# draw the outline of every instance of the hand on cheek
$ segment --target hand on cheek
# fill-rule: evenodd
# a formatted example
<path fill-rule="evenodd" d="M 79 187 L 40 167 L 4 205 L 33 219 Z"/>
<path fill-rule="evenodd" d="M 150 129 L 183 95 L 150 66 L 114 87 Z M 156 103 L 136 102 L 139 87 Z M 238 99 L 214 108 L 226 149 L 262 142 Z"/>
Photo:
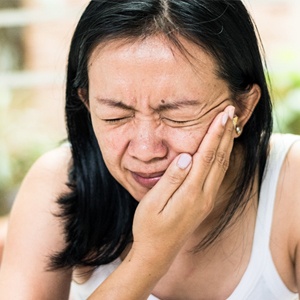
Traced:
<path fill-rule="evenodd" d="M 229 106 L 215 118 L 193 157 L 185 153 L 180 154 L 170 165 L 164 175 L 160 180 L 146 195 L 139 204 L 135 215 L 133 227 L 134 243 L 134 247 L 140 249 L 144 253 L 142 254 L 156 257 L 158 254 L 162 255 L 169 263 L 175 256 L 188 238 L 197 228 L 212 210 L 218 191 L 228 167 L 230 155 L 233 145 L 233 125 L 234 107 Z"/>

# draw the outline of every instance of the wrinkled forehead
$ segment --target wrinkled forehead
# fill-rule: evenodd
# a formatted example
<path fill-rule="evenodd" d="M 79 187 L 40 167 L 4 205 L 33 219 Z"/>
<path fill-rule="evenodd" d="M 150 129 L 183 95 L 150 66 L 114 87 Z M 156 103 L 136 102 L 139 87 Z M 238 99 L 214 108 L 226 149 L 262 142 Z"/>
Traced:
<path fill-rule="evenodd" d="M 144 103 L 154 108 L 154 100 L 161 99 L 174 103 L 190 100 L 197 100 L 201 105 L 223 101 L 223 98 L 227 98 L 228 94 L 227 84 L 221 79 L 214 74 L 216 65 L 213 59 L 200 47 L 183 39 L 182 43 L 187 52 L 183 52 L 166 39 L 160 36 L 153 36 L 146 39 L 132 41 L 124 40 L 114 40 L 104 44 L 100 44 L 94 49 L 89 62 L 89 85 L 91 97 L 108 99 L 113 99 L 117 102 L 121 102 L 131 106 L 138 100 L 143 99 Z"/>

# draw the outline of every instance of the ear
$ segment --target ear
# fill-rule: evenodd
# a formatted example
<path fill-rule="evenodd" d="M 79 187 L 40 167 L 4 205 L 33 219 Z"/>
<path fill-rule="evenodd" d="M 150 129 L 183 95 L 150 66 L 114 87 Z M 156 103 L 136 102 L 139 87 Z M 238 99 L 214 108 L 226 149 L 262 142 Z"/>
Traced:
<path fill-rule="evenodd" d="M 88 110 L 89 112 L 90 110 L 88 98 L 88 93 L 87 89 L 83 88 L 79 88 L 77 91 L 79 97 Z"/>
<path fill-rule="evenodd" d="M 236 109 L 235 113 L 237 117 L 236 124 L 236 130 L 235 137 L 238 137 L 241 133 L 243 128 L 251 116 L 261 96 L 261 91 L 260 87 L 256 84 L 254 84 L 251 88 L 246 94 L 242 95 L 240 100 L 239 98 L 239 100 L 241 104 L 236 106 Z"/>

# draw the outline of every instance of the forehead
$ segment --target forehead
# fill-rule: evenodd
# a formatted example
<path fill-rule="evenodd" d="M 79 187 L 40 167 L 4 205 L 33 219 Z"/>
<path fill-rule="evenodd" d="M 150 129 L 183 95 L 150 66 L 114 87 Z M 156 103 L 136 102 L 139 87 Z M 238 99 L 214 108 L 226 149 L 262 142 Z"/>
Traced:
<path fill-rule="evenodd" d="M 215 76 L 217 73 L 217 68 L 214 58 L 210 55 L 200 46 L 182 37 L 177 37 L 177 44 L 176 44 L 168 39 L 163 34 L 155 35 L 142 39 L 124 39 L 119 39 L 103 42 L 97 45 L 92 52 L 88 64 L 89 69 L 94 65 L 95 61 L 102 63 L 114 62 L 118 59 L 126 61 L 134 59 L 135 62 L 147 63 L 149 61 L 163 62 L 164 63 L 169 62 L 173 64 L 184 65 L 197 71 L 204 70 L 202 69 L 210 70 Z"/>
<path fill-rule="evenodd" d="M 134 99 L 196 99 L 208 101 L 216 98 L 222 93 L 227 90 L 227 86 L 226 82 L 217 76 L 217 65 L 212 57 L 201 47 L 179 36 L 178 40 L 183 47 L 176 46 L 162 35 L 148 37 L 144 39 L 130 40 L 121 39 L 99 44 L 91 54 L 88 65 L 90 97 L 100 93 L 102 97 L 111 97 L 123 100 Z"/>

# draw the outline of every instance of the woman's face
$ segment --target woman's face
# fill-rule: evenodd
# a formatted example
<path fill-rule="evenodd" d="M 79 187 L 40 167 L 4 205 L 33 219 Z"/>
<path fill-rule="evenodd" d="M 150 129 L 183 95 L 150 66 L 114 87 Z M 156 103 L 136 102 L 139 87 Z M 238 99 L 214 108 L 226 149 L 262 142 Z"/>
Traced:
<path fill-rule="evenodd" d="M 161 36 L 154 36 L 141 41 L 130 42 L 122 40 L 108 42 L 97 47 L 93 52 L 89 61 L 89 106 L 94 130 L 105 162 L 110 172 L 118 182 L 126 188 L 136 200 L 140 201 L 147 192 L 154 186 L 164 173 L 173 159 L 180 153 L 195 153 L 214 118 L 232 102 L 227 84 L 216 76 L 216 65 L 212 58 L 200 48 L 185 40 L 181 41 L 190 55 L 184 55 L 175 47 Z"/>

